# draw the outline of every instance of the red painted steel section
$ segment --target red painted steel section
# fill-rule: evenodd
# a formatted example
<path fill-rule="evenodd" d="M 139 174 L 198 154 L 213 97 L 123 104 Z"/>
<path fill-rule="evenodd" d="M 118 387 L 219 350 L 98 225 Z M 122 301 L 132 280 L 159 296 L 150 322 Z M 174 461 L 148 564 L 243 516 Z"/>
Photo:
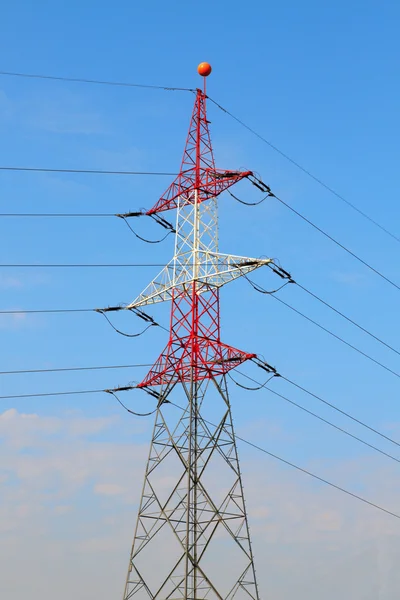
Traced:
<path fill-rule="evenodd" d="M 201 282 L 201 295 L 198 289 L 199 283 L 195 280 L 182 289 L 174 289 L 171 312 L 170 337 L 166 347 L 146 377 L 138 387 L 143 387 L 201 380 L 223 375 L 233 368 L 256 355 L 247 353 L 222 343 L 220 337 L 219 288 Z M 177 207 L 177 198 L 191 204 L 195 202 L 196 190 L 199 203 L 217 195 L 252 172 L 237 172 L 216 170 L 215 166 L 206 112 L 206 95 L 198 89 L 180 172 L 177 178 L 149 214 Z"/>
<path fill-rule="evenodd" d="M 214 159 L 206 111 L 206 94 L 198 89 L 180 171 L 174 182 L 168 188 L 155 205 L 146 213 L 149 215 L 178 207 L 178 198 L 192 204 L 194 203 L 194 191 L 198 188 L 198 203 L 202 202 L 211 197 L 216 197 L 224 191 L 245 177 L 252 175 L 251 171 L 241 172 L 216 169 Z M 199 165 L 196 164 L 199 158 Z"/>

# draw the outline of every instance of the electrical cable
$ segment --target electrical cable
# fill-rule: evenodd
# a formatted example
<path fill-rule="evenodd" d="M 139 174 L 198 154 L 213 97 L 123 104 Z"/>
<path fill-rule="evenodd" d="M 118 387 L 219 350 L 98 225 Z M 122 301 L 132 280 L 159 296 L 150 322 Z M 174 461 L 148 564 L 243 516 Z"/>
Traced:
<path fill-rule="evenodd" d="M 332 188 L 301 165 L 248 125 L 210 97 L 206 97 L 221 110 L 258 138 L 276 152 L 312 179 L 337 198 L 343 202 L 386 234 L 396 241 L 400 243 L 400 237 L 393 233 L 374 219 Z"/>
<path fill-rule="evenodd" d="M 166 267 L 165 263 L 107 263 L 93 264 L 87 263 L 87 264 L 67 263 L 55 264 L 57 263 L 49 264 L 40 263 L 36 264 L 23 264 L 0 264 L 0 268 L 122 268 L 135 267 L 139 268 L 156 267 Z M 210 265 L 215 266 L 215 262 L 203 262 L 198 264 L 202 266 Z"/>
<path fill-rule="evenodd" d="M 80 308 L 76 309 L 29 309 L 25 310 L 21 309 L 4 310 L 0 310 L 0 314 L 40 314 L 63 313 L 76 313 L 91 312 L 95 312 L 95 309 L 91 308 Z"/>
<path fill-rule="evenodd" d="M 256 444 L 245 439 L 240 436 L 236 435 L 235 438 L 248 445 L 293 468 L 301 472 L 310 476 L 315 479 L 364 503 L 369 505 L 398 519 L 400 519 L 400 515 L 386 509 L 360 496 L 317 475 L 287 460 L 282 458 L 275 454 Z"/>
<path fill-rule="evenodd" d="M 352 344 L 347 341 L 319 323 L 310 317 L 309 317 L 291 305 L 273 294 L 286 286 L 283 286 L 277 290 L 271 292 L 266 290 L 257 284 L 254 283 L 248 276 L 244 274 L 245 278 L 256 291 L 263 294 L 269 295 L 282 304 L 294 312 L 319 328 L 358 353 L 379 366 L 399 378 L 400 378 L 400 373 L 393 370 Z M 370 335 L 379 341 L 382 341 L 371 333 Z M 296 283 L 294 280 L 290 279 L 287 283 Z M 364 330 L 362 327 L 357 325 L 360 329 Z M 382 342 L 385 346 L 388 344 Z M 301 288 L 306 291 L 306 288 Z M 342 315 L 348 320 L 346 316 Z M 337 311 L 332 307 L 333 310 Z M 398 352 L 393 349 L 396 353 Z M 389 345 L 388 347 L 392 349 Z M 367 333 L 370 333 L 366 330 Z"/>
<path fill-rule="evenodd" d="M 228 372 L 228 375 L 235 385 L 243 389 L 250 391 L 258 391 L 266 387 L 266 386 L 276 375 L 274 374 L 270 377 L 263 383 L 261 384 L 255 380 L 253 380 L 257 385 L 257 387 L 253 387 L 245 386 L 241 384 L 235 380 L 230 372 Z M 270 388 L 265 388 L 268 389 Z"/>
<path fill-rule="evenodd" d="M 400 443 L 391 438 L 380 431 L 370 426 L 364 422 L 345 411 L 341 409 L 336 405 L 325 400 L 319 396 L 307 390 L 298 384 L 290 380 L 286 377 L 280 374 L 278 374 L 280 378 L 286 381 L 292 385 L 305 392 L 324 404 L 355 422 L 365 428 L 386 440 L 390 442 L 399 447 L 400 447 Z M 255 383 L 259 383 L 251 377 L 241 371 L 237 370 L 240 375 Z M 257 366 L 260 366 L 257 362 Z"/>
<path fill-rule="evenodd" d="M 319 323 L 306 315 L 291 305 L 284 301 L 280 298 L 274 295 L 270 296 L 297 314 L 316 326 L 336 339 L 350 348 L 393 375 L 400 378 L 400 374 L 360 349 L 347 341 Z"/>
<path fill-rule="evenodd" d="M 129 213 L 125 214 L 105 213 L 0 213 L 0 217 L 13 217 L 11 218 L 19 217 L 28 218 L 32 217 L 47 218 L 82 218 L 117 217 L 123 220 L 134 235 L 141 241 L 152 244 L 160 243 L 166 239 L 168 235 L 175 232 L 175 230 L 172 226 L 165 236 L 158 240 L 149 240 L 136 233 L 127 220 L 127 216 L 133 216 Z M 156 222 L 160 222 L 156 220 Z"/>
<path fill-rule="evenodd" d="M 291 280 L 289 280 L 285 283 L 280 286 L 280 287 L 273 290 L 267 290 L 263 288 L 254 282 L 245 274 L 243 274 L 243 277 L 248 281 L 255 291 L 265 295 L 272 295 L 277 293 L 280 291 L 289 284 L 294 282 Z"/>
<path fill-rule="evenodd" d="M 271 188 L 264 182 L 253 174 L 246 177 L 254 186 L 263 191 L 268 192 L 271 197 L 273 197 L 308 224 L 318 231 L 328 239 L 358 261 L 398 290 L 400 290 L 400 286 L 371 265 L 366 261 L 349 249 L 336 239 L 303 215 L 271 191 Z"/>
<path fill-rule="evenodd" d="M 306 413 L 323 422 L 333 428 L 348 436 L 366 446 L 394 461 L 400 463 L 400 459 L 386 452 L 353 434 L 345 429 L 335 424 L 297 403 L 267 386 L 267 384 L 275 375 L 272 376 L 265 384 L 261 384 L 256 388 L 249 388 L 240 384 L 229 374 L 232 381 L 239 387 L 246 389 L 257 391 L 263 388 L 267 390 L 276 396 L 282 399 Z M 259 383 L 257 381 L 251 378 L 255 383 Z"/>
<path fill-rule="evenodd" d="M 290 466 L 346 494 L 390 515 L 400 519 L 400 516 L 349 491 L 298 466 L 245 439 L 240 436 L 236 435 L 235 438 Z M 40 397 L 87 394 L 110 392 L 110 390 L 98 389 L 96 390 L 84 390 L 76 391 L 56 392 L 48 393 L 28 394 L 12 395 L 0 396 L 0 400 L 7 399 L 18 399 Z M 168 402 L 172 405 L 184 410 L 183 408 L 172 402 Z M 132 412 L 124 406 L 117 397 L 119 402 L 127 411 Z M 215 426 L 212 422 L 206 421 L 210 425 Z"/>
<path fill-rule="evenodd" d="M 5 76 L 34 79 L 52 80 L 59 81 L 79 83 L 93 84 L 122 87 L 135 88 L 158 89 L 168 91 L 181 91 L 196 92 L 196 90 L 192 88 L 178 87 L 174 87 L 155 85 L 113 81 L 91 79 L 87 78 L 82 78 L 58 76 L 39 74 L 31 74 L 18 72 L 0 71 L 0 75 Z"/>
<path fill-rule="evenodd" d="M 106 311 L 111 309 L 85 308 L 81 309 L 51 309 L 15 310 L 0 310 L 0 315 L 15 314 L 44 314 L 73 313 L 96 312 Z M 126 307 L 113 307 L 112 310 L 125 310 L 125 308 Z M 159 324 L 157 324 L 160 328 L 168 332 L 170 331 L 165 327 Z M 131 309 L 126 309 L 127 310 L 133 310 Z"/>
<path fill-rule="evenodd" d="M 400 443 L 391 438 L 378 430 L 370 426 L 364 422 L 343 410 L 319 396 L 310 391 L 298 384 L 292 381 L 288 378 L 282 375 L 280 375 L 281 378 L 297 388 L 311 396 L 326 405 L 357 423 L 367 429 L 397 446 L 400 447 Z"/>
<path fill-rule="evenodd" d="M 285 206 L 292 212 L 298 216 L 304 221 L 310 225 L 331 241 L 336 245 L 342 249 L 381 278 L 400 291 L 400 286 L 392 280 L 349 249 L 326 232 L 288 204 L 280 198 L 274 194 L 274 196 L 279 202 Z"/>
<path fill-rule="evenodd" d="M 6 395 L 0 396 L 0 400 L 9 399 L 22 399 L 27 398 L 46 397 L 57 396 L 72 395 L 87 394 L 100 393 L 105 391 L 102 389 L 98 389 L 94 390 L 84 390 L 72 391 L 54 392 L 44 393 L 26 394 L 10 395 Z"/>
<path fill-rule="evenodd" d="M 173 234 L 172 230 L 168 231 L 165 235 L 165 236 L 158 240 L 149 240 L 143 237 L 136 233 L 129 223 L 125 217 L 121 215 L 116 215 L 124 221 L 132 233 L 140 240 L 147 243 L 154 244 L 160 243 L 164 241 L 172 232 Z"/>
<path fill-rule="evenodd" d="M 103 390 L 107 393 L 108 393 L 113 396 L 124 409 L 129 413 L 135 416 L 140 417 L 145 417 L 153 415 L 157 410 L 157 408 L 150 412 L 144 413 L 140 413 L 133 411 L 126 406 L 119 398 L 113 390 Z"/>
<path fill-rule="evenodd" d="M 396 241 L 400 243 L 400 238 L 394 234 L 352 203 L 297 162 L 244 122 L 212 98 L 208 96 L 206 97 L 222 111 L 241 125 L 283 157 L 332 194 Z M 79 83 L 135 88 L 157 89 L 168 91 L 186 91 L 194 93 L 196 90 L 192 88 L 178 87 L 173 87 L 145 84 L 90 79 L 88 78 L 77 78 L 37 74 L 31 74 L 18 72 L 0 71 L 0 75 L 24 78 L 61 81 Z"/>
<path fill-rule="evenodd" d="M 93 169 L 46 168 L 40 167 L 31 167 L 9 166 L 0 166 L 0 171 L 30 172 L 39 172 L 62 173 L 90 174 L 111 175 L 136 176 L 176 176 L 178 173 L 164 172 L 136 171 L 99 170 Z"/>
<path fill-rule="evenodd" d="M 275 271 L 274 267 L 276 266 L 275 263 L 265 265 L 278 274 L 280 277 L 288 279 L 287 283 L 292 283 L 297 285 L 301 289 L 315 299 L 324 305 L 347 321 L 377 341 L 381 344 L 400 356 L 400 352 L 395 348 L 368 330 L 349 317 L 329 303 L 293 279 L 290 274 L 285 271 L 279 266 L 279 272 Z M 245 274 L 242 274 L 245 278 L 252 286 L 258 292 L 268 295 L 275 293 L 283 289 L 284 286 L 272 292 L 266 290 L 261 286 L 253 281 Z"/>
<path fill-rule="evenodd" d="M 337 309 L 329 303 L 306 288 L 302 285 L 295 281 L 293 282 L 304 291 L 311 296 L 343 318 L 362 331 L 377 341 L 381 344 L 395 353 L 400 355 L 400 351 L 395 348 L 371 332 Z"/>
<path fill-rule="evenodd" d="M 102 309 L 98 309 L 95 311 L 104 316 L 104 317 L 113 329 L 116 332 L 121 335 L 125 337 L 131 338 L 135 338 L 139 337 L 145 333 L 149 328 L 154 326 L 158 326 L 157 322 L 152 322 L 140 332 L 135 334 L 129 334 L 117 329 Z"/>
<path fill-rule="evenodd" d="M 152 362 L 147 364 L 116 365 L 106 366 L 100 366 L 78 367 L 69 367 L 38 369 L 30 369 L 7 371 L 0 371 L 0 376 L 5 375 L 27 374 L 40 373 L 66 372 L 79 371 L 106 370 L 112 369 L 116 369 L 137 368 L 151 367 L 153 366 Z"/>
<path fill-rule="evenodd" d="M 260 200 L 256 202 L 250 203 L 251 202 L 246 202 L 242 200 L 228 190 L 227 189 L 228 194 L 237 201 L 242 204 L 246 206 L 257 206 L 261 204 L 269 197 L 270 197 L 270 194 L 268 194 Z"/>
<path fill-rule="evenodd" d="M 314 473 L 299 466 L 287 460 L 244 438 L 236 434 L 235 435 L 236 439 L 285 464 L 337 490 L 347 495 L 372 507 L 398 519 L 400 519 L 400 515 L 395 513 L 352 492 L 326 479 L 319 476 Z M 183 411 L 186 409 L 170 401 L 169 403 Z M 211 426 L 216 427 L 216 425 L 208 420 L 204 419 L 205 422 Z"/>
<path fill-rule="evenodd" d="M 166 264 L 158 263 L 127 263 L 105 264 L 107 263 L 99 264 L 66 264 L 68 263 L 60 264 L 0 264 L 0 268 L 113 268 L 142 267 L 164 267 Z"/>
<path fill-rule="evenodd" d="M 46 218 L 46 217 L 53 218 L 63 217 L 64 218 L 73 218 L 88 217 L 92 218 L 103 217 L 115 217 L 116 215 L 112 213 L 0 213 L 0 217 L 29 217 L 29 218 L 33 217 Z"/>

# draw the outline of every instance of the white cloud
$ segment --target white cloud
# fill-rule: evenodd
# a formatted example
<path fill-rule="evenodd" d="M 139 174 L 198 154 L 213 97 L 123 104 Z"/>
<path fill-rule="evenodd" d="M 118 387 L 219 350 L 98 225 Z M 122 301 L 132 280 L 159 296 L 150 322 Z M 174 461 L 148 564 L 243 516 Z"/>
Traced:
<path fill-rule="evenodd" d="M 109 442 L 110 433 L 116 440 L 122 423 L 114 418 L 88 418 L 79 413 L 68 414 L 64 418 L 21 413 L 13 408 L 0 414 L 0 480 L 2 488 L 0 499 L 1 562 L 0 595 L 8 600 L 18 600 L 29 592 L 30 600 L 47 600 L 58 589 L 58 600 L 68 600 L 73 597 L 91 600 L 118 596 L 123 586 L 147 453 L 147 444 Z M 247 453 L 242 465 L 246 497 L 262 596 L 282 600 L 295 595 L 300 600 L 336 600 L 340 597 L 356 600 L 394 600 L 398 595 L 398 560 L 400 556 L 400 526 L 395 519 L 379 513 L 374 509 L 257 454 L 251 457 Z M 400 486 L 396 472 L 389 464 L 368 458 L 349 461 L 313 462 L 312 470 L 351 489 L 363 488 L 362 495 L 397 512 L 400 496 Z M 21 555 L 30 557 L 21 573 Z M 163 472 L 163 485 L 169 487 L 169 477 Z M 132 431 L 137 422 L 132 419 Z M 102 432 L 108 436 L 101 439 Z"/>
<path fill-rule="evenodd" d="M 13 275 L 12 276 L 0 274 L 0 289 L 19 289 L 23 287 L 24 285 L 22 279 Z"/>
<path fill-rule="evenodd" d="M 28 320 L 27 315 L 23 313 L 17 313 L 13 314 L 0 314 L 0 329 L 5 329 L 3 330 L 9 329 L 13 330 L 18 329 L 27 324 Z"/>
<path fill-rule="evenodd" d="M 123 486 L 113 483 L 99 483 L 94 486 L 94 490 L 95 494 L 109 496 L 117 496 L 122 494 L 126 490 Z"/>

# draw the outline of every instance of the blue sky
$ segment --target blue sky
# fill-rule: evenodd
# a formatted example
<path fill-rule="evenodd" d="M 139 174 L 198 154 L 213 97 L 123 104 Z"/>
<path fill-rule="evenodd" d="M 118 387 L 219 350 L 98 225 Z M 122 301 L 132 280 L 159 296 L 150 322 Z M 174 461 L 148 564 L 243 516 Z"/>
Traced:
<path fill-rule="evenodd" d="M 115 8 L 101 2 L 15 2 L 4 7 L 0 28 L 1 70 L 186 87 L 201 85 L 195 66 L 204 59 L 214 66 L 207 88 L 210 95 L 333 188 L 397 234 L 400 213 L 397 189 L 399 123 L 398 32 L 400 8 L 395 1 L 326 3 L 290 0 L 279 3 L 202 2 L 201 7 L 185 2 L 121 3 Z M 0 77 L 0 165 L 45 167 L 176 171 L 179 166 L 193 102 L 192 94 Z M 394 436 L 399 432 L 398 380 L 269 298 L 258 294 L 243 280 L 226 287 L 221 294 L 223 340 L 245 350 L 260 353 L 282 373 Z M 277 257 L 294 278 L 397 348 L 399 335 L 398 292 L 315 232 L 272 199 L 257 208 L 242 207 L 225 195 L 220 202 L 221 252 Z M 395 281 L 400 282 L 398 244 L 363 219 L 211 104 L 209 114 L 217 167 L 257 170 L 273 191 Z M 1 318 L 0 370 L 154 362 L 166 342 L 166 333 L 155 328 L 136 341 L 117 336 L 98 314 L 29 316 L 19 319 Z M 231 389 L 237 430 L 276 453 L 305 466 L 313 465 L 321 475 L 332 474 L 336 481 L 362 490 L 370 452 L 265 392 L 247 393 Z M 173 253 L 173 237 L 154 247 L 139 242 L 118 219 L 1 219 L 0 226 L 1 263 L 48 262 L 166 262 Z M 41 174 L 1 172 L 1 212 L 121 212 L 152 206 L 170 182 L 168 178 Z M 156 273 L 156 269 L 0 269 L 0 308 L 87 308 L 131 301 Z M 48 419 L 111 420 L 94 432 L 88 425 L 86 445 L 146 444 L 151 423 L 137 425 L 132 439 L 131 423 L 107 395 L 4 401 L 1 408 Z M 144 369 L 86 373 L 0 376 L 1 395 L 111 387 L 145 375 Z M 399 372 L 397 358 L 291 285 L 280 293 L 283 299 Z M 281 381 L 274 382 L 275 389 L 375 444 L 376 440 Z M 286 471 L 261 457 L 256 465 L 286 483 Z M 92 497 L 88 483 L 75 502 L 83 519 Z M 116 322 L 128 331 L 137 331 L 142 323 L 130 315 L 122 315 Z M 156 237 L 160 233 L 154 224 L 138 222 L 138 231 Z M 261 285 L 274 287 L 276 282 L 262 270 L 254 277 Z M 147 407 L 147 395 L 126 396 L 134 407 Z M 155 319 L 167 323 L 168 307 L 153 309 Z M 341 476 L 349 462 L 359 465 L 348 482 Z M 396 507 L 396 490 L 389 490 L 381 502 Z M 245 199 L 256 199 L 253 189 L 242 184 L 240 195 Z M 313 484 L 296 478 L 301 487 L 313 492 Z M 62 445 L 72 435 L 67 426 L 59 441 Z M 380 494 L 370 473 L 370 494 Z M 262 379 L 262 372 L 249 368 L 246 372 Z M 244 462 L 255 456 L 243 447 Z M 25 453 L 37 451 L 26 441 Z M 57 425 L 52 444 L 57 447 Z"/>

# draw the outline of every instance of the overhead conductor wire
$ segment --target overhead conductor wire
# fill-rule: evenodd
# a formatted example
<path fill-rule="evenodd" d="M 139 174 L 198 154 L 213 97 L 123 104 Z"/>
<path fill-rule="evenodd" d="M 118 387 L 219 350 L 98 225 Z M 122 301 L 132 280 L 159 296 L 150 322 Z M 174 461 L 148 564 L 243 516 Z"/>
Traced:
<path fill-rule="evenodd" d="M 167 91 L 179 91 L 196 92 L 194 88 L 163 86 L 159 85 L 124 82 L 105 80 L 101 80 L 89 78 L 81 78 L 40 74 L 33 74 L 8 71 L 0 71 L 0 75 L 13 77 L 34 79 L 51 80 L 68 82 L 92 84 L 133 88 L 157 89 Z"/>
<path fill-rule="evenodd" d="M 290 462 L 275 455 L 255 444 L 238 436 L 237 437 L 239 440 L 298 470 L 306 474 L 315 478 L 320 481 L 337 489 L 369 505 L 395 517 L 400 519 L 400 516 L 377 505 L 322 478 Z M 209 99 L 222 110 L 229 115 L 278 152 L 331 192 L 373 223 L 379 227 L 398 241 L 400 241 L 400 239 L 392 234 L 356 207 L 302 167 L 261 136 L 236 117 L 213 100 Z M 84 83 L 95 83 L 105 85 L 115 85 L 131 87 L 135 87 L 152 88 L 168 90 L 181 90 L 194 92 L 194 90 L 187 88 L 168 88 L 161 86 L 146 85 L 103 81 L 84 79 L 59 77 L 40 75 L 32 75 L 21 73 L 6 72 L 2 71 L 0 75 L 6 75 L 22 77 L 28 77 L 59 80 L 72 81 Z M 397 288 L 400 289 L 400 287 L 379 272 L 331 237 L 281 200 L 282 199 L 276 198 L 303 219 L 318 230 L 353 256 Z M 113 390 L 85 390 L 87 391 L 75 392 L 58 392 L 54 394 L 44 394 L 47 395 L 55 395 L 81 393 L 95 393 L 101 391 L 113 394 L 114 395 L 123 408 L 133 415 L 146 416 L 154 413 L 155 411 L 148 413 L 135 413 L 126 407 L 115 394 Z M 86 171 L 74 170 L 58 170 L 62 172 L 88 172 L 108 174 L 149 174 L 151 173 L 127 172 Z M 347 432 L 339 428 L 297 404 L 293 403 L 300 408 L 333 426 L 360 441 L 381 452 L 380 450 Z M 5 167 L 1 170 L 41 170 L 43 169 L 10 167 L 10 168 Z M 33 395 L 6 396 L 0 397 L 0 398 L 35 397 L 43 394 L 35 394 Z M 311 393 L 300 386 L 296 386 L 308 393 Z M 167 175 L 167 173 L 156 173 L 159 175 Z M 266 388 L 274 393 L 270 388 Z M 398 460 L 388 455 L 386 455 L 396 460 Z M 123 265 L 127 267 L 132 265 Z M 79 309 L 74 311 L 75 312 L 80 311 Z M 266 384 L 261 385 L 263 388 Z M 95 265 L 98 266 L 105 266 L 103 265 Z M 125 389 L 132 389 L 130 388 L 122 388 Z M 48 169 L 44 169 L 43 170 L 48 171 Z M 294 385 L 294 383 L 287 380 Z M 236 199 L 240 201 L 237 197 Z M 66 266 L 70 265 L 62 265 Z"/>
<path fill-rule="evenodd" d="M 343 202 L 386 234 L 396 241 L 400 243 L 400 237 L 396 235 L 379 223 L 369 215 L 347 199 L 284 152 L 262 135 L 239 118 L 226 108 L 209 96 L 206 97 L 218 108 L 238 123 L 280 155 L 320 185 L 330 193 Z M 185 91 L 194 93 L 197 91 L 192 88 L 156 85 L 93 79 L 89 78 L 68 77 L 42 74 L 37 74 L 9 71 L 0 71 L 0 76 L 34 79 L 61 81 L 78 83 L 135 88 L 154 89 L 168 91 Z"/>
<path fill-rule="evenodd" d="M 308 470 L 301 467 L 287 460 L 240 436 L 235 433 L 235 438 L 240 441 L 285 464 L 341 492 L 372 507 L 398 519 L 400 519 L 400 515 L 382 507 L 338 485 L 333 483 L 328 480 L 317 475 Z M 182 407 L 170 400 L 170 404 L 182 410 L 186 410 Z M 208 420 L 204 419 L 205 422 L 211 426 L 216 427 L 216 425 Z"/>
<path fill-rule="evenodd" d="M 260 190 L 268 193 L 269 196 L 274 198 L 309 225 L 320 233 L 355 259 L 395 288 L 400 290 L 400 285 L 399 285 L 373 266 L 325 231 L 314 223 L 275 194 L 267 184 L 254 175 L 249 175 L 248 178 L 251 183 Z"/>
<path fill-rule="evenodd" d="M 237 439 L 246 444 L 295 469 L 323 483 L 372 507 L 396 518 L 400 519 L 399 515 L 358 495 L 311 472 L 277 455 L 272 453 L 258 445 L 240 436 L 236 435 Z M 46 393 L 10 395 L 0 396 L 0 400 L 7 399 L 19 399 L 39 397 L 44 397 L 70 395 L 101 393 L 107 393 L 119 391 L 117 387 L 113 390 L 100 389 L 94 390 L 84 390 Z M 136 413 L 128 408 L 117 398 L 122 407 L 131 414 L 135 416 L 141 416 L 143 413 Z M 172 402 L 168 401 L 168 403 L 179 408 L 179 409 L 184 410 L 182 407 Z M 134 386 L 128 386 L 122 390 L 129 389 L 134 389 Z M 216 427 L 213 423 L 206 421 L 210 425 Z"/>
<path fill-rule="evenodd" d="M 360 215 L 393 239 L 400 243 L 400 237 L 389 230 L 374 219 L 369 215 L 336 191 L 330 186 L 324 182 L 272 143 L 262 135 L 239 118 L 212 98 L 208 96 L 208 99 L 223 112 L 229 116 L 238 123 L 280 155 L 316 182 L 330 193 L 343 202 Z"/>
<path fill-rule="evenodd" d="M 268 381 L 263 384 L 259 384 L 257 388 L 250 388 L 239 383 L 230 375 L 231 380 L 239 387 L 252 390 L 257 391 L 263 388 L 292 405 L 313 417 L 317 419 L 358 442 L 368 447 L 394 461 L 400 464 L 400 460 L 391 454 L 384 451 L 372 444 L 353 434 L 347 430 L 337 425 L 290 399 L 267 386 L 267 383 L 273 378 L 271 377 Z M 257 383 L 253 378 L 247 376 L 245 377 Z M 239 373 L 243 376 L 246 376 L 242 373 Z"/>
<path fill-rule="evenodd" d="M 257 292 L 268 295 L 311 323 L 323 331 L 374 363 L 400 379 L 400 374 L 349 342 L 329 329 L 303 313 L 274 294 L 277 290 L 269 291 L 254 282 L 244 273 L 244 277 Z M 321 301 L 360 329 L 364 331 L 376 340 L 393 351 L 398 354 L 399 352 L 394 348 L 353 321 L 323 301 Z M 290 283 L 296 283 L 293 279 L 289 278 L 286 285 Z M 309 294 L 320 300 L 317 296 L 311 293 Z M 303 290 L 309 292 L 302 286 L 300 286 Z M 281 290 L 284 285 L 280 288 Z"/>

